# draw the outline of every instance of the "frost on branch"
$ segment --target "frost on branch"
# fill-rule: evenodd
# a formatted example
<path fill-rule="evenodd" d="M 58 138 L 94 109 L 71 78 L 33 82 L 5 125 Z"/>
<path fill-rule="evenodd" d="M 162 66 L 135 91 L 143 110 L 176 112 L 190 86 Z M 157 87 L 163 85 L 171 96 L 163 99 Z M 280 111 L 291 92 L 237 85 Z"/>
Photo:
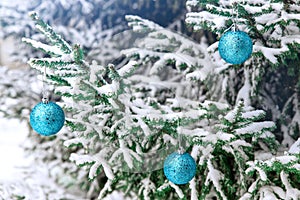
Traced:
<path fill-rule="evenodd" d="M 88 194 L 93 194 L 96 190 L 100 190 L 99 197 L 109 192 L 108 187 L 122 188 L 124 183 L 123 173 L 131 173 L 130 178 L 144 183 L 133 189 L 144 192 L 134 191 L 138 194 L 145 195 L 152 199 L 155 191 L 146 187 L 148 181 L 143 181 L 146 172 L 157 170 L 161 171 L 163 159 L 175 150 L 164 144 L 171 141 L 173 147 L 178 145 L 179 126 L 192 126 L 207 113 L 200 107 L 198 102 L 187 98 L 181 98 L 181 94 L 184 90 L 178 80 L 171 81 L 167 87 L 171 90 L 177 90 L 176 97 L 168 95 L 164 96 L 153 92 L 143 94 L 137 90 L 143 90 L 138 79 L 133 75 L 141 64 L 137 61 L 128 61 L 125 65 L 118 69 L 113 65 L 101 66 L 94 61 L 90 63 L 84 60 L 82 50 L 79 45 L 74 45 L 69 51 L 64 40 L 53 31 L 47 24 L 35 17 L 40 29 L 50 41 L 49 45 L 27 39 L 23 40 L 36 48 L 46 49 L 51 58 L 32 58 L 29 63 L 31 67 L 43 73 L 45 66 L 47 71 L 46 81 L 50 84 L 55 86 L 55 93 L 62 96 L 62 106 L 67 113 L 66 124 L 69 130 L 68 137 L 63 138 L 64 145 L 71 149 L 70 160 L 83 167 L 75 170 L 76 178 L 81 179 L 87 178 L 92 181 L 87 185 L 89 189 Z M 100 180 L 105 180 L 105 186 L 98 189 Z M 164 82 L 155 82 L 165 90 Z M 160 172 L 161 179 L 166 179 Z M 154 91 L 157 86 L 152 86 L 150 85 Z M 133 174 L 137 172 L 141 174 Z"/>
<path fill-rule="evenodd" d="M 265 195 L 297 198 L 290 193 L 298 194 L 294 186 L 298 184 L 287 171 L 295 172 L 300 167 L 296 163 L 298 158 L 294 155 L 279 156 L 275 157 L 281 164 L 274 162 L 268 166 L 269 157 L 262 159 L 261 152 L 271 156 L 276 151 L 277 143 L 274 136 L 270 131 L 276 127 L 272 121 L 264 121 L 265 112 L 251 108 L 254 83 L 261 72 L 259 68 L 268 62 L 254 59 L 245 64 L 245 69 L 236 68 L 217 61 L 217 56 L 213 59 L 219 64 L 212 64 L 206 50 L 205 42 L 199 45 L 181 35 L 169 31 L 151 22 L 135 16 L 128 16 L 129 24 L 136 30 L 148 31 L 145 37 L 135 43 L 136 48 L 122 51 L 127 57 L 117 67 L 111 64 L 103 66 L 96 62 L 87 62 L 83 56 L 81 48 L 76 44 L 68 54 L 60 49 L 60 45 L 36 43 L 26 40 L 38 47 L 46 49 L 52 58 L 31 59 L 30 64 L 42 72 L 45 65 L 49 73 L 47 80 L 55 86 L 55 92 L 62 96 L 63 106 L 68 113 L 67 122 L 68 132 L 61 140 L 70 151 L 64 160 L 70 159 L 82 168 L 73 167 L 74 176 L 80 180 L 91 179 L 91 184 L 85 184 L 89 194 L 97 192 L 99 200 L 114 190 L 121 190 L 131 198 L 142 199 L 173 199 L 190 197 L 193 199 L 220 198 L 218 199 L 255 198 L 259 195 Z M 180 137 L 184 137 L 186 148 L 196 161 L 198 170 L 194 179 L 187 186 L 177 186 L 167 181 L 161 170 L 164 158 L 175 149 L 179 142 Z M 244 98 L 244 103 L 240 102 L 233 108 L 227 104 L 225 90 L 235 94 L 227 96 L 233 104 Z M 212 7 L 216 12 L 228 7 L 228 1 L 221 1 L 223 8 Z M 220 82 L 213 75 L 217 74 L 226 78 Z M 216 99 L 220 102 L 204 101 L 208 99 Z M 274 165 L 277 170 L 269 171 Z M 272 183 L 263 184 L 272 179 Z M 195 1 L 189 5 L 196 5 Z M 66 169 L 70 169 L 68 162 Z M 284 167 L 288 168 L 280 173 Z M 288 138 L 284 141 L 293 141 Z M 296 126 L 296 116 L 294 120 Z"/>
<path fill-rule="evenodd" d="M 70 160 L 75 162 L 77 165 L 81 166 L 89 164 L 93 165 L 91 166 L 88 178 L 90 179 L 94 179 L 98 174 L 96 173 L 99 173 L 99 168 L 102 166 L 105 173 L 108 178 L 112 180 L 114 177 L 113 173 L 111 169 L 111 168 L 106 160 L 107 158 L 107 152 L 103 150 L 98 153 L 92 156 L 86 155 L 71 154 L 70 159 Z"/>
<path fill-rule="evenodd" d="M 32 67 L 43 73 L 45 66 L 47 71 L 47 83 L 55 85 L 55 92 L 62 96 L 64 109 L 69 112 L 67 116 L 67 124 L 75 135 L 68 138 L 64 138 L 66 147 L 67 146 L 74 151 L 70 158 L 75 161 L 78 165 L 93 164 L 88 169 L 88 174 L 84 172 L 85 170 L 76 169 L 78 178 L 85 174 L 92 180 L 89 185 L 90 190 L 97 189 L 93 185 L 99 181 L 96 177 L 102 177 L 98 174 L 103 170 L 108 178 L 113 179 L 113 173 L 108 161 L 109 154 L 106 153 L 109 148 L 103 148 L 101 152 L 84 155 L 85 152 L 93 147 L 96 149 L 103 146 L 97 144 L 98 138 L 103 138 L 103 131 L 97 130 L 98 121 L 104 122 L 109 117 L 109 113 L 105 113 L 99 117 L 94 106 L 108 103 L 107 97 L 101 93 L 102 97 L 97 98 L 97 91 L 84 81 L 86 79 L 91 81 L 100 87 L 105 84 L 103 76 L 100 80 L 94 78 L 102 75 L 105 71 L 103 67 L 95 67 L 90 73 L 87 64 L 83 59 L 80 48 L 77 45 L 70 49 L 68 44 L 58 35 L 54 32 L 50 26 L 46 24 L 35 15 L 34 19 L 42 31 L 50 41 L 50 45 L 39 43 L 32 40 L 23 39 L 36 48 L 46 48 L 50 54 L 54 56 L 50 58 L 31 59 L 29 63 Z M 96 123 L 88 123 L 89 120 L 96 120 Z M 89 191 L 92 195 L 95 191 Z M 92 98 L 94 100 L 89 102 Z M 55 53 L 50 53 L 55 51 Z M 99 120 L 99 118 L 104 120 Z"/>
<path fill-rule="evenodd" d="M 206 52 L 205 43 L 203 40 L 203 44 L 198 44 L 181 35 L 161 27 L 153 22 L 139 17 L 130 15 L 126 17 L 128 24 L 132 27 L 133 31 L 138 31 L 142 30 L 147 32 L 147 36 L 137 43 L 137 47 L 122 51 L 122 53 L 129 57 L 137 58 L 140 64 L 144 64 L 149 62 L 153 62 L 153 66 L 149 70 L 149 75 L 156 75 L 165 71 L 169 68 L 174 65 L 178 71 L 189 79 L 199 80 L 203 81 L 211 71 L 213 71 L 214 67 L 211 63 Z"/>
<path fill-rule="evenodd" d="M 244 106 L 243 102 L 240 102 L 237 106 L 228 112 L 219 110 L 223 117 L 219 116 L 214 126 L 215 130 L 209 130 L 210 134 L 195 134 L 193 140 L 195 144 L 192 153 L 193 157 L 196 157 L 200 166 L 200 174 L 203 174 L 200 183 L 195 183 L 202 188 L 199 193 L 203 199 L 211 195 L 221 199 L 232 199 L 237 198 L 236 195 L 240 197 L 246 192 L 249 185 L 248 178 L 246 172 L 247 167 L 246 163 L 254 159 L 254 154 L 257 148 L 263 149 L 259 146 L 261 142 L 270 148 L 276 148 L 277 143 L 273 134 L 264 134 L 272 129 L 276 126 L 273 122 L 261 121 L 265 113 L 261 110 L 254 110 L 253 108 Z M 208 117 L 211 111 L 216 112 L 216 107 L 212 106 L 213 102 L 209 104 L 203 104 L 204 108 L 206 108 L 208 112 Z M 237 176 L 233 177 L 231 175 L 235 169 Z M 216 118 L 212 114 L 211 121 Z M 220 124 L 216 123 L 221 120 Z"/>
<path fill-rule="evenodd" d="M 218 42 L 211 44 L 207 49 L 217 69 L 221 69 L 221 76 L 213 76 L 209 79 L 212 83 L 209 87 L 211 91 L 215 91 L 210 97 L 234 105 L 238 99 L 245 99 L 245 105 L 258 105 L 269 113 L 273 121 L 277 123 L 277 127 L 276 136 L 282 140 L 282 146 L 287 149 L 296 141 L 299 136 L 299 91 L 298 87 L 299 77 L 299 46 L 300 42 L 299 38 L 300 26 L 299 14 L 300 12 L 299 1 L 293 0 L 288 2 L 284 1 L 260 0 L 242 1 L 238 0 L 234 1 L 211 1 L 189 0 L 186 3 L 189 11 L 186 16 L 186 22 L 196 30 L 203 29 L 209 30 L 217 34 L 217 41 L 225 31 L 232 26 L 234 19 L 237 23 L 238 29 L 246 32 L 251 38 L 254 45 L 254 49 L 250 59 L 246 61 L 243 65 L 237 66 L 229 65 L 222 61 L 218 51 Z"/>
<path fill-rule="evenodd" d="M 272 158 L 268 160 L 262 161 L 259 160 L 251 161 L 247 163 L 249 167 L 246 171 L 246 173 L 252 176 L 256 179 L 248 190 L 243 196 L 243 198 L 249 197 L 256 198 L 261 198 L 265 196 L 274 197 L 278 196 L 282 199 L 291 199 L 295 200 L 300 198 L 299 181 L 300 173 L 299 156 L 296 154 L 292 154 L 290 153 L 283 156 L 277 156 Z"/>

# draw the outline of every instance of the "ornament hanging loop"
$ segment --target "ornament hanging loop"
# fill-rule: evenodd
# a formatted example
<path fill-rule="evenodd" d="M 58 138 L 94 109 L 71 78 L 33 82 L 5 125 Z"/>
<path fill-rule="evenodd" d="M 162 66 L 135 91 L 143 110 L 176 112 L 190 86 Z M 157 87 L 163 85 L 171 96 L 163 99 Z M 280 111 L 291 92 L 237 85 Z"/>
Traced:
<path fill-rule="evenodd" d="M 238 29 L 236 21 L 235 20 L 232 26 L 232 31 L 234 31 L 234 32 L 238 31 Z"/>
<path fill-rule="evenodd" d="M 178 153 L 180 154 L 184 154 L 185 152 L 184 147 L 183 149 L 183 144 L 184 140 L 183 142 L 183 137 L 180 125 L 180 119 L 179 117 L 177 123 L 177 127 L 178 143 L 178 147 L 179 145 L 178 149 Z"/>
<path fill-rule="evenodd" d="M 49 94 L 47 88 L 46 90 L 46 85 L 45 85 L 47 73 L 46 70 L 46 66 L 44 66 L 44 69 L 42 81 L 42 102 L 46 104 L 49 103 L 49 97 L 48 99 Z"/>
<path fill-rule="evenodd" d="M 237 7 L 238 7 L 238 3 L 237 2 L 233 2 L 235 3 L 232 3 L 232 13 L 233 23 L 230 28 L 231 28 L 231 30 L 235 32 L 236 31 L 238 31 L 237 22 L 238 17 L 239 19 L 239 13 Z"/>

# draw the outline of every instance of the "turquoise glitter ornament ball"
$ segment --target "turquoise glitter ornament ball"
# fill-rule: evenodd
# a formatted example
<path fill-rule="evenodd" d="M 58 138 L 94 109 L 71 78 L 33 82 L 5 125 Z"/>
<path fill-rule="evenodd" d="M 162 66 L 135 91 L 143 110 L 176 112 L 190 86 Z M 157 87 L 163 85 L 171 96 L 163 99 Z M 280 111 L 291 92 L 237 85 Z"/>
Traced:
<path fill-rule="evenodd" d="M 181 154 L 177 152 L 174 152 L 167 157 L 164 162 L 164 168 L 163 168 L 165 176 L 167 177 L 167 179 L 175 184 L 180 185 L 185 184 L 192 180 L 196 173 L 196 165 L 195 160 L 189 155 L 191 154 L 185 153 Z"/>
<path fill-rule="evenodd" d="M 30 124 L 33 129 L 38 133 L 44 136 L 50 136 L 55 134 L 58 133 L 63 126 L 64 125 L 65 117 L 64 112 L 60 106 L 53 102 L 43 103 L 45 102 L 40 102 L 33 108 L 30 114 Z"/>
<path fill-rule="evenodd" d="M 244 62 L 250 57 L 252 53 L 253 47 L 252 41 L 248 34 L 242 31 L 229 31 L 227 32 L 221 36 L 218 47 L 219 53 L 222 58 L 228 63 L 235 64 L 240 64 Z"/>

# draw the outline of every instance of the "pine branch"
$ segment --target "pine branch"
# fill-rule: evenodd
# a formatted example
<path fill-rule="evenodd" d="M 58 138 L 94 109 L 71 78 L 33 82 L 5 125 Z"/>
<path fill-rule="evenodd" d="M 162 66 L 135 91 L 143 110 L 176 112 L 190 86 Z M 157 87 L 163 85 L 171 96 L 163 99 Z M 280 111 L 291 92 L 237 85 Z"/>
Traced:
<path fill-rule="evenodd" d="M 42 20 L 41 20 L 36 12 L 33 12 L 29 13 L 29 15 L 34 21 L 36 25 L 36 28 L 44 34 L 49 40 L 51 44 L 55 46 L 59 49 L 64 53 L 67 54 L 71 53 L 72 49 L 70 45 L 64 40 L 63 40 L 61 36 L 55 33 L 51 26 L 50 26 L 47 24 Z"/>

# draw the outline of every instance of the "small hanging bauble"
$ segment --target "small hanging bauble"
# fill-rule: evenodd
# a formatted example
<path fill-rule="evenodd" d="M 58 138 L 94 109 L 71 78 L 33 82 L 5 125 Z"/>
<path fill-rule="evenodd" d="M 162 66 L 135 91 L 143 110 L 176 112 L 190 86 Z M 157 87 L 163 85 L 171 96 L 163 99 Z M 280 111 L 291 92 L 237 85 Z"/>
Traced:
<path fill-rule="evenodd" d="M 53 102 L 41 102 L 35 106 L 32 110 L 30 114 L 30 124 L 33 129 L 38 133 L 45 136 L 49 136 L 58 133 L 63 126 L 64 125 L 65 117 L 64 113 L 61 107 L 55 103 Z"/>
<path fill-rule="evenodd" d="M 176 152 L 174 152 L 168 156 L 164 162 L 164 173 L 168 180 L 174 183 L 179 185 L 188 183 L 195 175 L 196 173 L 196 164 L 194 159 L 187 153 L 183 153 L 183 154 Z"/>
<path fill-rule="evenodd" d="M 248 34 L 242 31 L 229 31 L 227 32 L 221 36 L 218 47 L 219 52 L 221 57 L 227 62 L 233 64 L 240 64 L 244 62 L 251 56 L 253 47 L 252 41 Z"/>

